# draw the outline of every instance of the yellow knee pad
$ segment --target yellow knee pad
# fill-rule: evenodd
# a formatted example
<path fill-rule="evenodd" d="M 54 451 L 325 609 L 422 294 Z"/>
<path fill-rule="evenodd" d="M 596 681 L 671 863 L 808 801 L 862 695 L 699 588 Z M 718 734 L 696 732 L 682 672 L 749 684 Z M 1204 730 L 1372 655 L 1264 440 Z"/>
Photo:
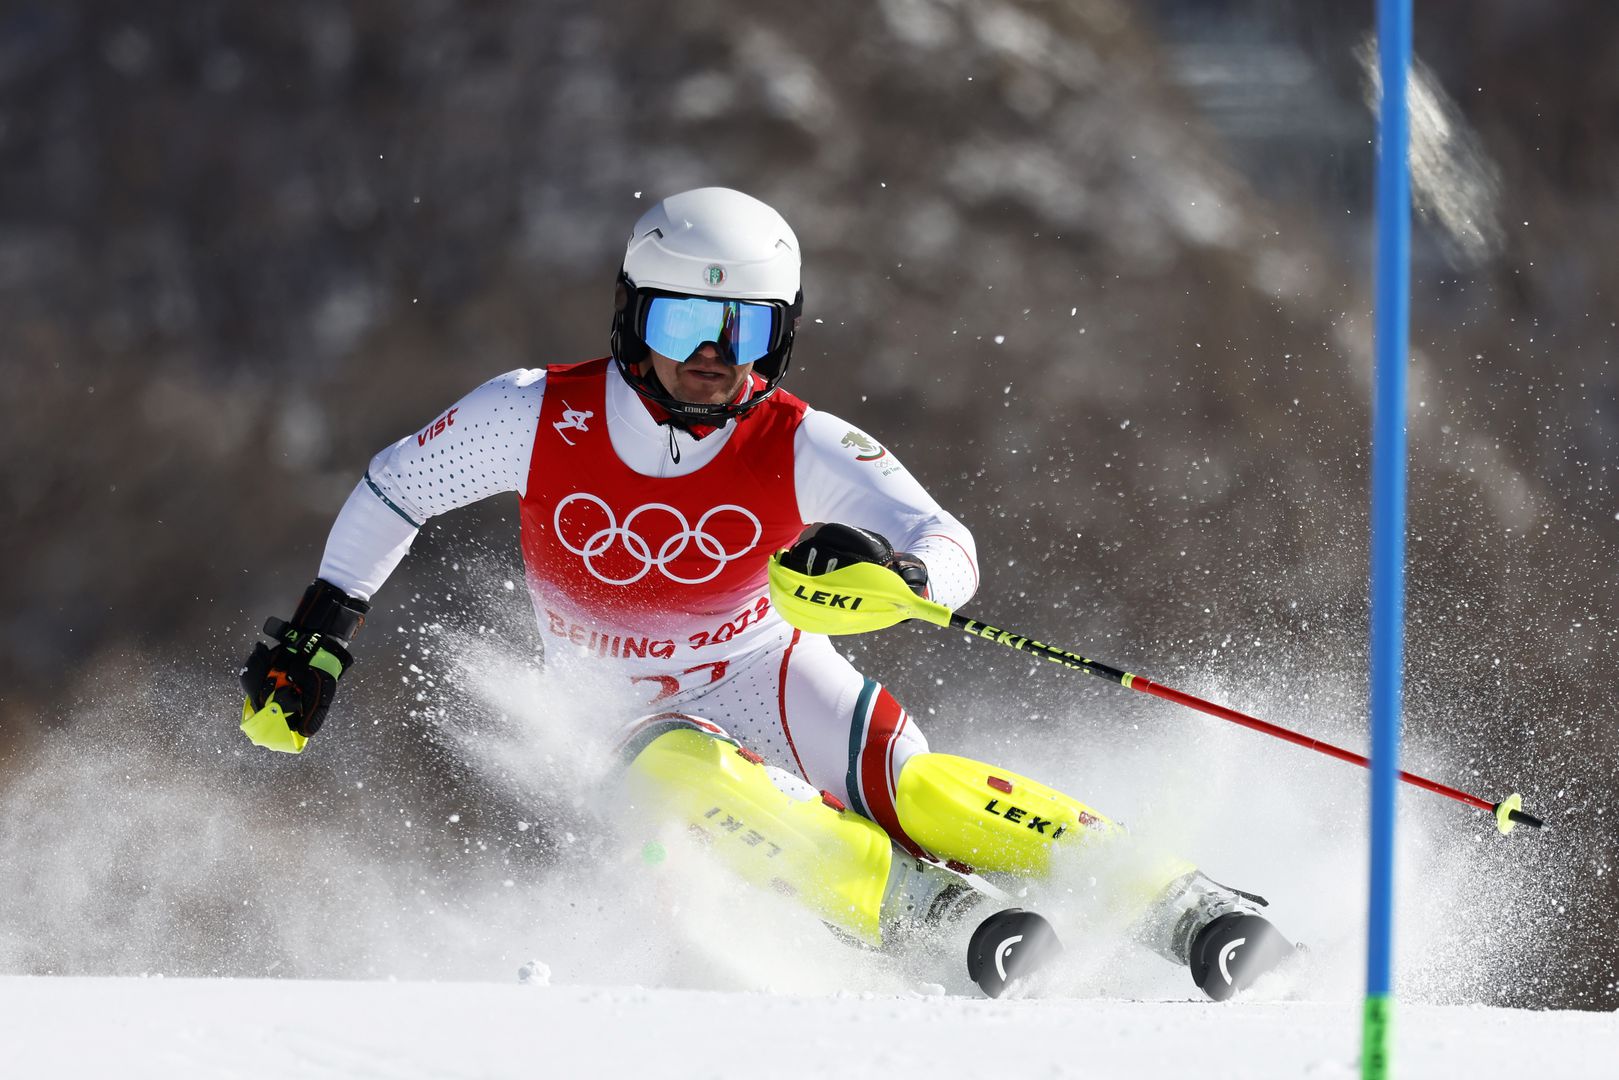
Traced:
<path fill-rule="evenodd" d="M 1048 872 L 1055 845 L 1080 844 L 1091 838 L 1123 833 L 1114 822 L 1074 799 L 1036 781 L 1001 768 L 954 755 L 923 753 L 911 756 L 898 777 L 895 802 L 900 824 L 907 834 L 930 853 L 984 870 L 1036 874 Z"/>
<path fill-rule="evenodd" d="M 798 799 L 776 787 L 757 757 L 733 744 L 689 728 L 677 728 L 657 736 L 635 755 L 628 768 L 632 791 L 699 833 L 722 862 L 750 883 L 793 894 L 820 918 L 875 946 L 881 944 L 880 913 L 892 856 L 892 841 L 878 825 L 823 799 Z"/>

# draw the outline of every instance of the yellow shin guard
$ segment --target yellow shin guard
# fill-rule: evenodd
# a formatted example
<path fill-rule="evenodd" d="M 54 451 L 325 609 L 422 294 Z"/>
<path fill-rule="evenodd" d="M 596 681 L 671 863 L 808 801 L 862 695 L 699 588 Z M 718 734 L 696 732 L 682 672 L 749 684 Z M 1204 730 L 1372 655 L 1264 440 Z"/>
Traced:
<path fill-rule="evenodd" d="M 777 787 L 757 758 L 734 744 L 688 728 L 676 728 L 654 738 L 628 765 L 632 789 L 701 835 L 724 864 L 751 883 L 790 893 L 819 917 L 874 946 L 881 945 L 880 915 L 892 857 L 892 842 L 879 825 L 820 799 L 797 799 Z"/>
<path fill-rule="evenodd" d="M 1196 870 L 1194 865 L 1169 853 L 1137 845 L 1114 846 L 1128 837 L 1123 827 L 1067 795 L 1038 782 L 1002 768 L 951 755 L 924 753 L 909 758 L 897 781 L 896 807 L 901 826 L 912 839 L 938 857 L 956 860 L 978 870 L 1036 876 L 1047 876 L 1059 849 L 1108 844 L 1107 858 L 1092 864 L 1117 886 L 1104 892 L 1106 908 L 1119 917 L 1132 919 L 1147 915 Z"/>
<path fill-rule="evenodd" d="M 899 775 L 894 803 L 903 830 L 922 847 L 941 858 L 953 859 L 983 870 L 1043 875 L 1049 871 L 1054 847 L 1123 833 L 1115 823 L 1071 797 L 1014 772 L 958 756 L 924 752 L 911 757 Z"/>

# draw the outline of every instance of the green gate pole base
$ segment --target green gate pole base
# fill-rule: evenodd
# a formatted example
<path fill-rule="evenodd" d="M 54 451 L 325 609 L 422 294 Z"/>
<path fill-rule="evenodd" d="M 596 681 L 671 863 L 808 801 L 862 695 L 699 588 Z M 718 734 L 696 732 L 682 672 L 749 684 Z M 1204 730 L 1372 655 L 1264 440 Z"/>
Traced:
<path fill-rule="evenodd" d="M 1363 1035 L 1361 1060 L 1363 1080 L 1385 1080 L 1389 1075 L 1390 1054 L 1389 1049 L 1392 1014 L 1392 998 L 1387 995 L 1368 995 L 1364 1003 L 1363 1020 Z"/>

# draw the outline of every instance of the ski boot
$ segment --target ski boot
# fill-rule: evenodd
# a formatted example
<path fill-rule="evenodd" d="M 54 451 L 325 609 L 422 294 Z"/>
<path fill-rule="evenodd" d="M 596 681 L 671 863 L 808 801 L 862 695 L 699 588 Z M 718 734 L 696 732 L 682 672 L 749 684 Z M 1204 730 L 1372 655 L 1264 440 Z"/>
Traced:
<path fill-rule="evenodd" d="M 930 951 L 950 952 L 959 949 L 966 927 L 974 925 L 984 908 L 1000 908 L 1011 898 L 979 875 L 904 854 L 896 848 L 883 903 L 884 948 L 905 949 L 931 943 Z M 1000 997 L 1011 983 L 1031 974 L 1061 952 L 1055 933 L 1045 918 L 1018 908 L 1004 908 L 978 923 L 966 943 L 968 977 L 990 998 Z"/>
<path fill-rule="evenodd" d="M 1174 881 L 1140 926 L 1144 944 L 1172 961 L 1187 967 L 1195 984 L 1212 1000 L 1223 1002 L 1251 986 L 1257 979 L 1281 965 L 1297 951 L 1258 910 L 1269 905 L 1262 897 L 1230 889 L 1194 871 Z"/>
<path fill-rule="evenodd" d="M 967 962 L 969 975 L 987 997 L 999 998 L 1012 983 L 1028 977 L 1061 954 L 1062 948 L 1050 923 L 1040 915 L 1017 908 L 1009 908 L 992 915 L 980 924 L 969 941 Z"/>
<path fill-rule="evenodd" d="M 1232 912 L 1218 917 L 1203 927 L 1192 940 L 1188 963 L 1195 983 L 1214 1001 L 1223 1001 L 1246 989 L 1261 976 L 1274 969 L 1294 954 L 1295 948 L 1264 918 L 1256 914 Z"/>
<path fill-rule="evenodd" d="M 946 865 L 913 856 L 895 845 L 881 905 L 882 939 L 885 947 L 904 950 L 920 940 L 935 940 L 963 922 L 968 915 L 987 902 L 1004 902 L 1008 896 L 987 881 L 969 872 L 961 872 Z"/>

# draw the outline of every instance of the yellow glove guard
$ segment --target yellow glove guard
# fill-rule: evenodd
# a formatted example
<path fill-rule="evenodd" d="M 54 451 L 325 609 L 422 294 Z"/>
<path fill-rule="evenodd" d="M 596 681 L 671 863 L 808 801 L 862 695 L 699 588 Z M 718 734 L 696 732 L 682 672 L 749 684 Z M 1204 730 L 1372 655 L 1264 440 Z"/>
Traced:
<path fill-rule="evenodd" d="M 852 563 L 825 574 L 806 575 L 783 566 L 779 551 L 768 563 L 769 594 L 772 604 L 792 626 L 809 632 L 831 635 L 858 634 L 886 628 L 908 619 L 918 619 L 948 627 L 951 614 L 950 609 L 916 595 L 897 572 L 873 563 Z"/>
<path fill-rule="evenodd" d="M 288 753 L 302 753 L 309 739 L 291 729 L 281 706 L 272 700 L 255 713 L 250 700 L 244 699 L 241 729 L 254 744 L 273 751 Z"/>

